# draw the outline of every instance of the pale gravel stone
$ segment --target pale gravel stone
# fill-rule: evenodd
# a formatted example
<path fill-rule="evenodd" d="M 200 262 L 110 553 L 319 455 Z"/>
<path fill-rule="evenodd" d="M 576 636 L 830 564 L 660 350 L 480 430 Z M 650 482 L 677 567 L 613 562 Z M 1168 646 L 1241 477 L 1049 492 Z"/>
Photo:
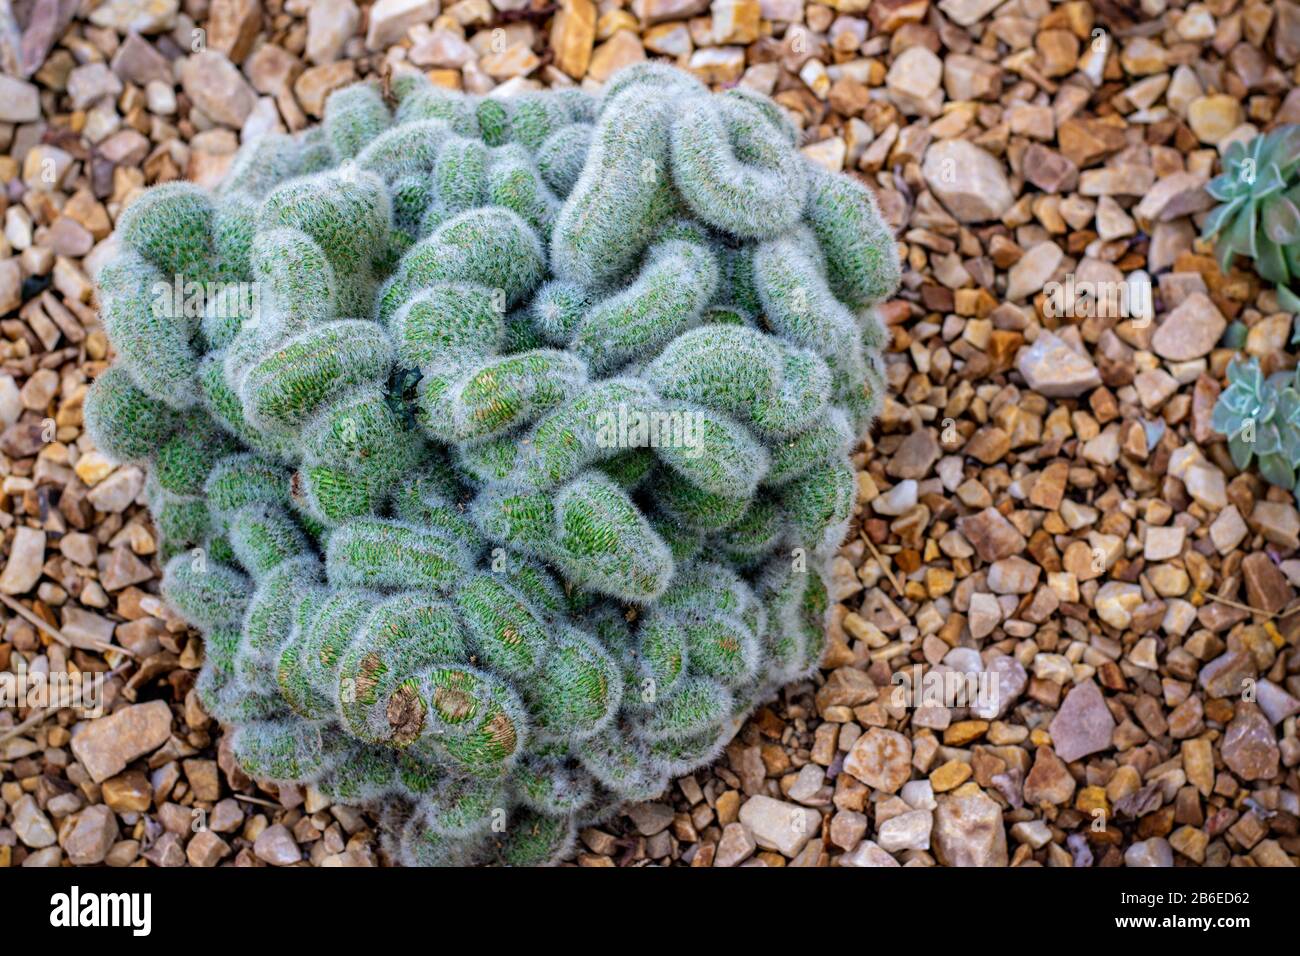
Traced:
<path fill-rule="evenodd" d="M 408 29 L 416 24 L 431 22 L 438 14 L 440 6 L 438 0 L 379 0 L 369 10 L 369 25 L 366 37 L 366 48 L 373 51 L 381 50 L 402 39 Z"/>
<path fill-rule="evenodd" d="M 910 781 L 904 785 L 900 792 L 902 799 L 910 806 L 918 810 L 933 810 L 937 807 L 931 782 L 927 779 Z"/>
<path fill-rule="evenodd" d="M 0 123 L 25 123 L 37 121 L 41 116 L 38 86 L 11 76 L 0 75 Z"/>
<path fill-rule="evenodd" d="M 999 219 L 1015 201 L 1002 163 L 990 153 L 964 140 L 946 140 L 932 144 L 926 152 L 922 167 L 922 173 L 931 191 L 960 222 L 971 223 Z"/>
<path fill-rule="evenodd" d="M 1012 708 L 1028 684 L 1028 675 L 1024 666 L 1015 658 L 1005 654 L 998 654 L 986 663 L 985 672 L 992 675 L 993 682 L 987 699 L 980 699 L 971 710 L 972 717 L 990 720 L 1000 717 Z"/>
<path fill-rule="evenodd" d="M 1161 837 L 1155 837 L 1131 844 L 1125 851 L 1124 855 L 1125 865 L 1129 867 L 1173 867 L 1173 852 L 1167 840 Z"/>
<path fill-rule="evenodd" d="M 1001 808 L 995 801 L 982 793 L 945 795 L 940 801 L 934 819 L 932 838 L 936 858 L 945 866 L 973 867 L 1005 866 L 1008 861 L 1006 834 Z"/>
<path fill-rule="evenodd" d="M 1056 273 L 1064 258 L 1064 253 L 1056 243 L 1045 239 L 1031 248 L 1009 269 L 1006 296 L 1006 300 L 1014 302 L 1032 296 L 1042 290 L 1044 286 Z"/>
<path fill-rule="evenodd" d="M 1184 482 L 1188 492 L 1201 506 L 1216 512 L 1228 505 L 1224 475 L 1218 468 L 1204 462 L 1192 463 L 1185 473 Z"/>
<path fill-rule="evenodd" d="M 655 802 L 643 802 L 632 806 L 627 811 L 641 835 L 649 837 L 664 830 L 671 824 L 673 817 L 672 808 L 663 803 Z"/>
<path fill-rule="evenodd" d="M 995 562 L 988 567 L 987 578 L 989 588 L 996 594 L 1006 594 L 1017 595 L 1030 593 L 1036 585 L 1042 570 L 1040 566 L 1017 556 L 1013 556 Z"/>
<path fill-rule="evenodd" d="M 1300 514 L 1294 506 L 1288 503 L 1262 500 L 1257 501 L 1251 514 L 1251 523 L 1258 526 L 1259 531 L 1269 541 L 1284 547 L 1293 548 L 1300 547 Z M 1226 505 L 1226 496 L 1222 489 L 1222 474 L 1219 473 L 1219 494 Z"/>
<path fill-rule="evenodd" d="M 90 14 L 89 20 L 98 26 L 111 28 L 122 34 L 133 32 L 144 34 L 156 34 L 170 29 L 176 23 L 180 4 L 178 0 L 108 0 L 95 8 Z"/>
<path fill-rule="evenodd" d="M 1041 848 L 1051 841 L 1051 830 L 1045 821 L 1038 819 L 1018 822 L 1011 827 L 1011 837 L 1019 842 L 1027 844 L 1036 850 Z"/>
<path fill-rule="evenodd" d="M 290 831 L 282 824 L 276 824 L 264 829 L 254 842 L 253 852 L 259 859 L 274 866 L 290 866 L 302 860 L 302 852 Z"/>
<path fill-rule="evenodd" d="M 1048 728 L 1056 754 L 1067 763 L 1110 747 L 1115 725 L 1114 719 L 1095 682 L 1090 679 L 1072 687 Z"/>
<path fill-rule="evenodd" d="M 837 862 L 840 867 L 897 867 L 902 866 L 898 861 L 873 841 L 863 841 L 853 852 L 843 854 Z"/>
<path fill-rule="evenodd" d="M 797 856 L 820 828 L 821 818 L 817 811 L 781 801 L 762 795 L 757 795 L 750 798 L 740 809 L 740 822 L 748 828 L 758 846 L 766 849 L 775 850 L 790 858 Z"/>
<path fill-rule="evenodd" d="M 185 92 L 198 108 L 218 123 L 238 129 L 242 126 L 256 105 L 256 95 L 243 76 L 224 54 L 211 50 L 204 50 L 185 59 L 180 69 L 181 82 Z"/>
<path fill-rule="evenodd" d="M 53 845 L 57 838 L 55 830 L 45 813 L 38 806 L 35 799 L 29 794 L 23 794 L 13 806 L 11 827 L 23 844 L 31 849 L 42 849 Z"/>
<path fill-rule="evenodd" d="M 735 867 L 750 857 L 757 848 L 756 841 L 743 823 L 734 822 L 726 825 L 718 844 L 713 863 L 713 867 Z"/>
<path fill-rule="evenodd" d="M 1181 553 L 1185 537 L 1185 529 L 1179 526 L 1154 526 L 1147 529 L 1144 545 L 1144 558 L 1149 561 L 1165 561 L 1176 557 Z"/>
<path fill-rule="evenodd" d="M 912 749 L 911 741 L 900 733 L 880 728 L 871 728 L 856 741 L 844 761 L 844 771 L 869 786 L 887 793 L 897 792 L 909 778 L 911 769 Z"/>
<path fill-rule="evenodd" d="M 112 810 L 101 803 L 88 807 L 79 813 L 60 842 L 70 862 L 79 867 L 102 863 L 119 835 L 117 820 Z"/>
<path fill-rule="evenodd" d="M 167 702 L 156 700 L 123 708 L 112 714 L 89 721 L 79 726 L 72 736 L 71 745 L 72 753 L 84 765 L 94 782 L 101 782 L 118 773 L 137 757 L 152 751 L 164 743 L 170 734 L 172 717 Z"/>
<path fill-rule="evenodd" d="M 916 506 L 918 499 L 918 483 L 912 479 L 905 479 L 874 500 L 871 505 L 877 513 L 888 516 L 896 516 L 906 513 Z"/>
<path fill-rule="evenodd" d="M 46 538 L 45 532 L 22 525 L 16 529 L 7 558 L 0 574 L 0 594 L 19 595 L 28 592 L 42 576 Z"/>
<path fill-rule="evenodd" d="M 1162 358 L 1178 361 L 1186 361 L 1207 356 L 1222 336 L 1227 324 L 1221 312 L 1205 294 L 1197 292 L 1189 296 L 1166 316 L 1158 325 L 1152 338 L 1152 349 Z"/>
<path fill-rule="evenodd" d="M 63 609 L 63 625 L 61 630 L 74 646 L 89 650 L 97 649 L 111 642 L 117 625 L 110 619 L 79 607 L 69 606 Z"/>
<path fill-rule="evenodd" d="M 929 850 L 933 815 L 930 811 L 917 809 L 891 818 L 878 827 L 876 839 L 881 848 L 891 853 L 906 850 Z"/>
<path fill-rule="evenodd" d="M 901 110 L 908 115 L 936 116 L 942 106 L 943 96 L 940 86 L 943 74 L 943 63 L 938 56 L 923 45 L 915 45 L 905 49 L 895 57 L 885 78 L 886 87 Z"/>
<path fill-rule="evenodd" d="M 123 89 L 122 83 L 104 62 L 94 62 L 76 68 L 67 76 L 67 91 L 76 109 L 85 109 L 100 99 L 108 97 L 116 97 Z"/>
<path fill-rule="evenodd" d="M 1116 581 L 1109 581 L 1101 586 L 1095 597 L 1094 608 L 1099 617 L 1106 623 L 1119 630 L 1126 629 L 1131 622 L 1133 612 L 1142 601 L 1142 591 L 1139 585 Z"/>
<path fill-rule="evenodd" d="M 968 624 L 972 637 L 977 640 L 986 637 L 994 631 L 1001 619 L 1001 607 L 995 596 L 985 592 L 978 592 L 971 596 L 968 614 Z"/>
<path fill-rule="evenodd" d="M 1017 362 L 1017 368 L 1031 389 L 1047 397 L 1073 398 L 1100 386 L 1102 382 L 1100 374 L 1090 358 L 1079 353 L 1054 334 L 1045 330 L 1040 332 L 1033 344 L 1022 352 Z"/>
<path fill-rule="evenodd" d="M 87 498 L 97 510 L 107 513 L 119 513 L 125 510 L 138 496 L 143 489 L 145 478 L 143 471 L 136 466 L 126 466 L 119 469 L 88 492 Z"/>
<path fill-rule="evenodd" d="M 817 799 L 825 783 L 825 773 L 823 769 L 814 763 L 808 763 L 800 770 L 788 793 L 790 799 L 808 805 L 819 805 L 825 801 Z"/>
<path fill-rule="evenodd" d="M 61 847 L 52 846 L 37 851 L 28 855 L 22 865 L 26 867 L 38 868 L 39 867 L 52 868 L 61 866 L 63 856 Z"/>
<path fill-rule="evenodd" d="M 1004 2 L 1004 0 L 941 0 L 938 6 L 949 19 L 963 27 L 971 26 L 987 15 Z"/>
<path fill-rule="evenodd" d="M 12 375 L 0 373 L 0 428 L 7 427 L 17 421 L 22 412 L 22 407 L 19 390 Z"/>
<path fill-rule="evenodd" d="M 334 61 L 339 58 L 347 41 L 355 32 L 360 20 L 360 12 L 353 0 L 313 0 L 307 15 L 307 27 L 306 56 L 309 61 L 318 65 Z"/>

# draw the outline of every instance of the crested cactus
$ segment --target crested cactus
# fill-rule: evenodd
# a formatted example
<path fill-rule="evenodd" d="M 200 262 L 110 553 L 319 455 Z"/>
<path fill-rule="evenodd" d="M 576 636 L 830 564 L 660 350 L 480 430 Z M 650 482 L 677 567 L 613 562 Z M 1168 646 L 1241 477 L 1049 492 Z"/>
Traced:
<path fill-rule="evenodd" d="M 784 114 L 767 99 L 737 90 L 714 95 L 686 73 L 645 63 L 618 73 L 598 96 L 574 90 L 479 100 L 436 88 L 415 73 L 395 79 L 395 109 L 374 85 L 334 92 L 322 127 L 296 137 L 269 135 L 245 147 L 215 195 L 185 183 L 150 189 L 120 217 L 118 257 L 99 276 L 104 321 L 121 360 L 91 387 L 86 426 L 106 454 L 149 465 L 148 498 L 162 542 L 164 597 L 206 636 L 206 659 L 197 685 L 205 707 L 233 730 L 235 756 L 252 776 L 275 781 L 311 781 L 338 799 L 380 807 L 394 857 L 407 864 L 556 861 L 568 850 L 576 827 L 661 791 L 670 779 L 714 758 L 755 705 L 818 663 L 827 608 L 826 570 L 851 517 L 856 483 L 847 456 L 881 401 L 883 329 L 874 309 L 898 284 L 896 248 L 865 187 L 805 162 Z M 207 290 L 201 308 L 176 311 L 174 282 Z"/>

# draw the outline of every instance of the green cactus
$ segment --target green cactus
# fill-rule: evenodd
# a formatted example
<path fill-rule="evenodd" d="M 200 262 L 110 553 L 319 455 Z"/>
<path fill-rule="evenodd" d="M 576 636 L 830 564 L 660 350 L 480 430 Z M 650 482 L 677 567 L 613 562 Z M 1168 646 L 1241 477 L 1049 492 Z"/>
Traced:
<path fill-rule="evenodd" d="M 256 778 L 313 782 L 337 800 L 376 806 L 393 860 L 410 864 L 553 862 L 570 849 L 577 828 L 646 797 L 719 754 L 751 709 L 818 663 L 828 605 L 824 577 L 852 513 L 856 483 L 847 456 L 881 402 L 883 329 L 873 309 L 899 282 L 896 248 L 866 188 L 807 164 L 779 107 L 749 92 L 712 93 L 690 76 L 656 63 L 621 71 L 598 98 L 576 89 L 480 100 L 436 88 L 416 73 L 394 77 L 395 109 L 366 84 L 333 93 L 321 128 L 246 145 L 215 196 L 183 183 L 149 190 L 121 216 L 122 252 L 99 276 L 105 324 L 122 360 L 96 381 L 86 398 L 86 427 L 108 455 L 148 465 L 147 497 L 161 537 L 165 599 L 206 635 L 207 659 L 197 685 L 203 706 L 234 731 L 234 756 Z M 155 287 L 177 281 L 215 287 L 201 310 L 179 309 Z M 255 296 L 226 294 L 248 282 Z"/>

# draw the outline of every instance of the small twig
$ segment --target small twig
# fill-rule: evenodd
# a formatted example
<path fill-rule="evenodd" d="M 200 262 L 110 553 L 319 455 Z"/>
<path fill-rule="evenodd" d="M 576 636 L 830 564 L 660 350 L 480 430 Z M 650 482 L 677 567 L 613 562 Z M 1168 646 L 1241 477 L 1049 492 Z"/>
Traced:
<path fill-rule="evenodd" d="M 58 642 L 69 648 L 76 649 L 76 644 L 25 606 L 6 595 L 0 593 L 0 601 L 40 630 Z M 131 658 L 136 658 L 136 654 L 121 646 L 109 644 L 92 639 L 89 643 L 97 650 L 104 652 L 116 652 Z"/>
<path fill-rule="evenodd" d="M 903 590 L 888 564 L 867 535 L 863 534 L 862 539 L 870 550 L 893 586 L 900 599 L 904 599 L 905 597 Z"/>
<path fill-rule="evenodd" d="M 54 713 L 54 709 L 42 708 L 35 711 L 19 724 L 0 734 L 0 745 L 13 738 L 21 735 L 29 729 L 42 722 Z"/>
<path fill-rule="evenodd" d="M 1270 612 L 1239 602 L 1212 594 L 1213 593 L 1203 592 L 1205 597 L 1213 601 L 1242 610 L 1246 611 L 1272 619 L 1280 616 L 1277 612 Z"/>
<path fill-rule="evenodd" d="M 63 706 L 36 709 L 20 724 L 0 734 L 0 745 L 34 727 L 38 725 L 57 713 Z M 109 672 L 108 677 L 116 676 L 133 665 L 134 661 L 125 661 Z M 84 701 L 78 703 L 66 705 L 75 709 L 84 708 Z"/>
<path fill-rule="evenodd" d="M 283 809 L 282 805 L 266 799 L 239 794 L 234 794 L 234 799 L 274 809 Z"/>

